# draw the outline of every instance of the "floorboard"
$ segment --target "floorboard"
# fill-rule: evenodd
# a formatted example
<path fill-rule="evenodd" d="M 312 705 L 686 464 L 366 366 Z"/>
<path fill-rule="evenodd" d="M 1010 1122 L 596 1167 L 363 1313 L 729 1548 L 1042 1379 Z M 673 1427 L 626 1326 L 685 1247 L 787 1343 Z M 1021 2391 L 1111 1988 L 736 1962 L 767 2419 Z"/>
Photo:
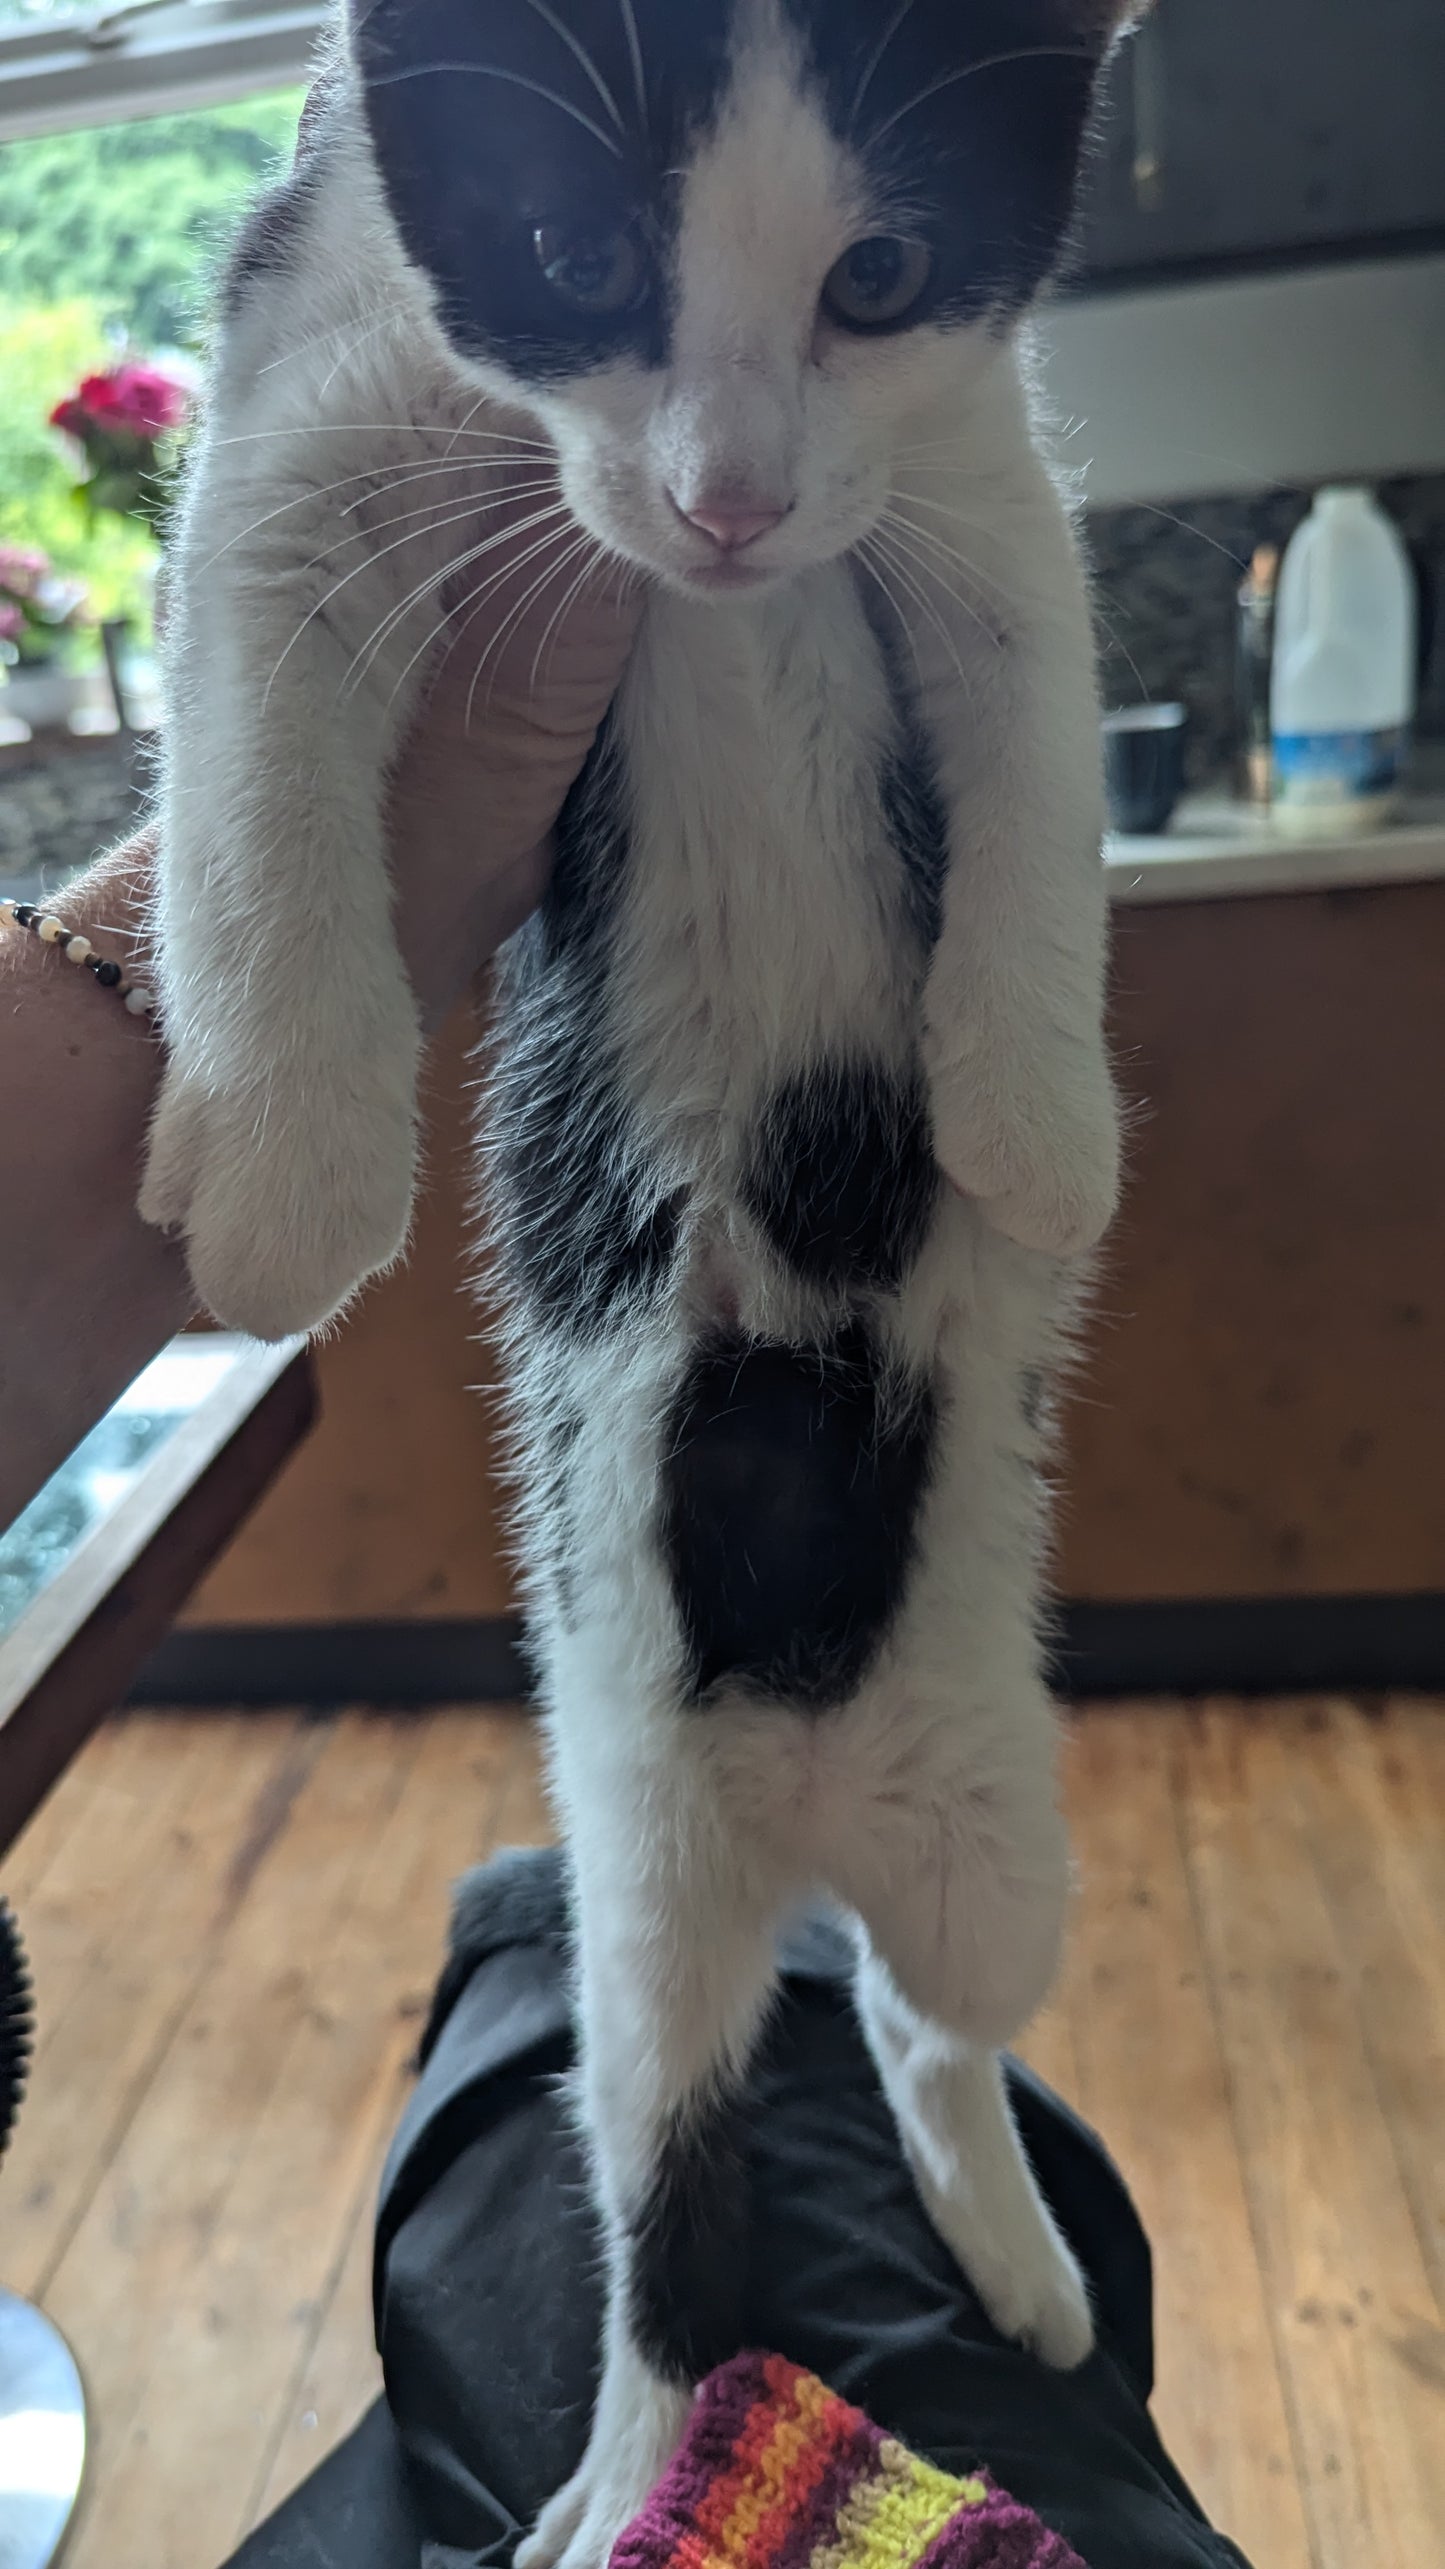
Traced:
<path fill-rule="evenodd" d="M 1445 2520 L 1445 2450 L 1438 2379 L 1439 2313 L 1372 2064 L 1350 1952 L 1350 1922 L 1326 1895 L 1317 1861 L 1316 1831 L 1301 1809 L 1302 1733 L 1262 1706 L 1252 1713 L 1215 1705 L 1187 1719 L 1177 1785 L 1187 1859 L 1226 2064 L 1259 2262 L 1290 2419 L 1315 2569 L 1358 2569 L 1361 2562 L 1404 2565 L 1432 2553 Z"/>
<path fill-rule="evenodd" d="M 1125 2172 L 1155 2246 L 1158 2414 L 1162 2432 L 1214 2514 L 1252 2556 L 1272 2569 L 1308 2569 L 1308 2527 L 1294 2471 L 1284 2386 L 1272 2342 L 1225 2062 L 1179 1838 L 1172 1780 L 1177 1719 L 1165 1706 L 1093 1713 L 1075 1725 L 1066 1771 L 1080 1879 L 1065 1988 L 1072 2020 L 1080 2108 L 1107 2137 Z"/>
<path fill-rule="evenodd" d="M 33 2084 L 0 2189 L 0 2274 L 47 2301 L 80 2350 L 96 2415 L 92 2478 L 68 2569 L 211 2569 L 353 2423 L 378 2386 L 368 2310 L 374 2189 L 444 1936 L 447 1883 L 493 1843 L 543 1841 L 551 1829 L 531 1729 L 518 1714 L 460 1708 L 406 1721 L 370 1714 L 128 1715 L 97 1736 L 6 1861 L 0 1885 L 20 1910 L 34 1961 L 42 2023 Z M 1028 2053 L 1106 2134 L 1138 2197 L 1156 2247 L 1161 2427 L 1206 2507 L 1262 2569 L 1420 2569 L 1445 2522 L 1445 1818 L 1445 1703 L 1316 1701 L 1271 1706 L 1147 1704 L 1093 1708 L 1070 1724 L 1064 1773 L 1080 1873 L 1066 1965 Z"/>

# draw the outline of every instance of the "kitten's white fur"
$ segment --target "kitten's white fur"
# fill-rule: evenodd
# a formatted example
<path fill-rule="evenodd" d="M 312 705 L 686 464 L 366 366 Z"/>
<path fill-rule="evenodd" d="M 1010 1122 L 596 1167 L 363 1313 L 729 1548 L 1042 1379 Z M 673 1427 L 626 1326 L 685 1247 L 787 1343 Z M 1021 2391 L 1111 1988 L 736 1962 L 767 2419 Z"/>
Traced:
<path fill-rule="evenodd" d="M 1066 2365 L 1092 2342 L 1086 2291 L 1022 2160 L 994 2058 L 1049 1986 L 1065 1900 L 1066 1858 L 1035 1634 L 1041 1440 L 1019 1417 L 1019 1380 L 1054 1363 L 1074 1261 L 1105 1228 L 1117 1188 L 1117 1124 L 1101 1033 L 1105 928 L 1096 707 L 1086 595 L 1067 516 L 1033 434 L 1018 344 L 977 328 L 856 344 L 815 363 L 806 318 L 863 209 L 762 0 L 756 61 L 687 181 L 676 358 L 664 383 L 628 364 L 533 399 L 579 522 L 658 579 L 617 710 L 635 798 L 635 897 L 610 1010 L 659 1159 L 726 1208 L 725 1134 L 775 1071 L 833 1039 L 897 1060 L 918 1037 L 918 1001 L 880 965 L 873 810 L 861 783 L 887 715 L 846 549 L 870 530 L 912 452 L 927 459 L 922 518 L 969 564 L 954 581 L 895 543 L 891 570 L 950 819 L 952 863 L 921 1019 L 937 1154 L 954 1186 L 882 1327 L 897 1356 L 939 1367 L 951 1391 L 904 1608 L 856 1698 L 822 1720 L 741 1701 L 699 1717 L 678 1712 L 678 1616 L 655 1542 L 660 1426 L 689 1350 L 722 1294 L 746 1330 L 797 1341 L 823 1326 L 817 1295 L 752 1253 L 732 1214 L 700 1220 L 665 1308 L 625 1345 L 520 1334 L 512 1354 L 524 1436 L 564 1391 L 582 1417 L 568 1545 L 581 1602 L 569 1621 L 534 1576 L 552 1764 L 578 1884 L 584 2101 L 613 2276 L 604 2385 L 588 2459 L 520 2555 L 520 2569 L 596 2569 L 670 2454 L 688 2407 L 638 2356 L 626 2314 L 626 2224 L 669 2112 L 743 2061 L 766 2004 L 778 1916 L 822 1886 L 859 1920 L 862 2014 L 926 2204 L 1001 2326 Z M 142 1199 L 148 1219 L 185 1228 L 197 1288 L 219 1317 L 268 1337 L 322 1321 L 404 1244 L 413 1184 L 418 1020 L 392 936 L 380 817 L 384 777 L 425 675 L 414 616 L 377 639 L 386 611 L 486 533 L 487 515 L 378 540 L 350 579 L 327 554 L 362 476 L 448 453 L 446 433 L 516 416 L 506 372 L 457 359 L 391 224 L 342 52 L 302 256 L 249 289 L 223 341 L 175 553 L 159 939 L 169 1066 Z M 781 577 L 760 595 L 710 603 L 686 592 L 691 538 L 668 499 L 734 484 L 792 509 L 759 550 Z M 528 1493 L 534 1553 L 548 1554 L 545 1492 Z"/>

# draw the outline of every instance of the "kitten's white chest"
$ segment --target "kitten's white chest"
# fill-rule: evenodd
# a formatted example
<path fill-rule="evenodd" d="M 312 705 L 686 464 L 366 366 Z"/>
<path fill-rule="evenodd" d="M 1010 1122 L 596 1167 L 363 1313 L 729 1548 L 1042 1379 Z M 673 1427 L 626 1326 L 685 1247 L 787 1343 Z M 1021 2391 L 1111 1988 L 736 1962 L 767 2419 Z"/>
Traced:
<path fill-rule="evenodd" d="M 619 707 L 628 762 L 634 836 L 626 923 L 617 960 L 616 997 L 626 1016 L 636 1092 L 654 1108 L 738 1124 L 772 1086 L 802 1064 L 840 1054 L 898 1060 L 914 1039 L 919 957 L 879 786 L 894 719 L 885 674 L 849 571 L 837 564 L 754 606 L 710 608 L 667 597 L 655 601 Z"/>

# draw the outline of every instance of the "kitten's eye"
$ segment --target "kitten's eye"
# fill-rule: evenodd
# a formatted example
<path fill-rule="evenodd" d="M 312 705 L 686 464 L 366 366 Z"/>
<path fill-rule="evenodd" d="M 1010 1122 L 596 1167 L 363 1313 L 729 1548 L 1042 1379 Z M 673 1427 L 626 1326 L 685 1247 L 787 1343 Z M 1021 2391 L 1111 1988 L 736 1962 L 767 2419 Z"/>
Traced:
<path fill-rule="evenodd" d="M 557 297 L 579 312 L 599 316 L 619 315 L 631 309 L 642 300 L 648 276 L 644 253 L 634 233 L 627 228 L 605 235 L 568 232 L 551 225 L 539 225 L 533 232 L 533 247 L 542 274 Z"/>
<path fill-rule="evenodd" d="M 921 242 L 882 234 L 856 242 L 836 263 L 824 283 L 823 304 L 830 317 L 844 326 L 857 330 L 888 327 L 904 320 L 920 300 L 933 272 L 932 252 Z"/>

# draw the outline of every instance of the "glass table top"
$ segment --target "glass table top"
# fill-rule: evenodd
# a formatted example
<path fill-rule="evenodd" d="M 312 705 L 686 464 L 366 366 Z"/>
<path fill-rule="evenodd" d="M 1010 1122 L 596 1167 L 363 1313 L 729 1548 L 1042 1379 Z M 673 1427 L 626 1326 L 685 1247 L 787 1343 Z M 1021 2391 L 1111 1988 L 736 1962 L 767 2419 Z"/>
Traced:
<path fill-rule="evenodd" d="M 0 1537 L 0 1637 L 8 1634 L 104 1519 L 135 1486 L 145 1468 L 179 1428 L 211 1394 L 250 1343 L 228 1335 L 193 1334 L 177 1338 L 142 1371 Z"/>

